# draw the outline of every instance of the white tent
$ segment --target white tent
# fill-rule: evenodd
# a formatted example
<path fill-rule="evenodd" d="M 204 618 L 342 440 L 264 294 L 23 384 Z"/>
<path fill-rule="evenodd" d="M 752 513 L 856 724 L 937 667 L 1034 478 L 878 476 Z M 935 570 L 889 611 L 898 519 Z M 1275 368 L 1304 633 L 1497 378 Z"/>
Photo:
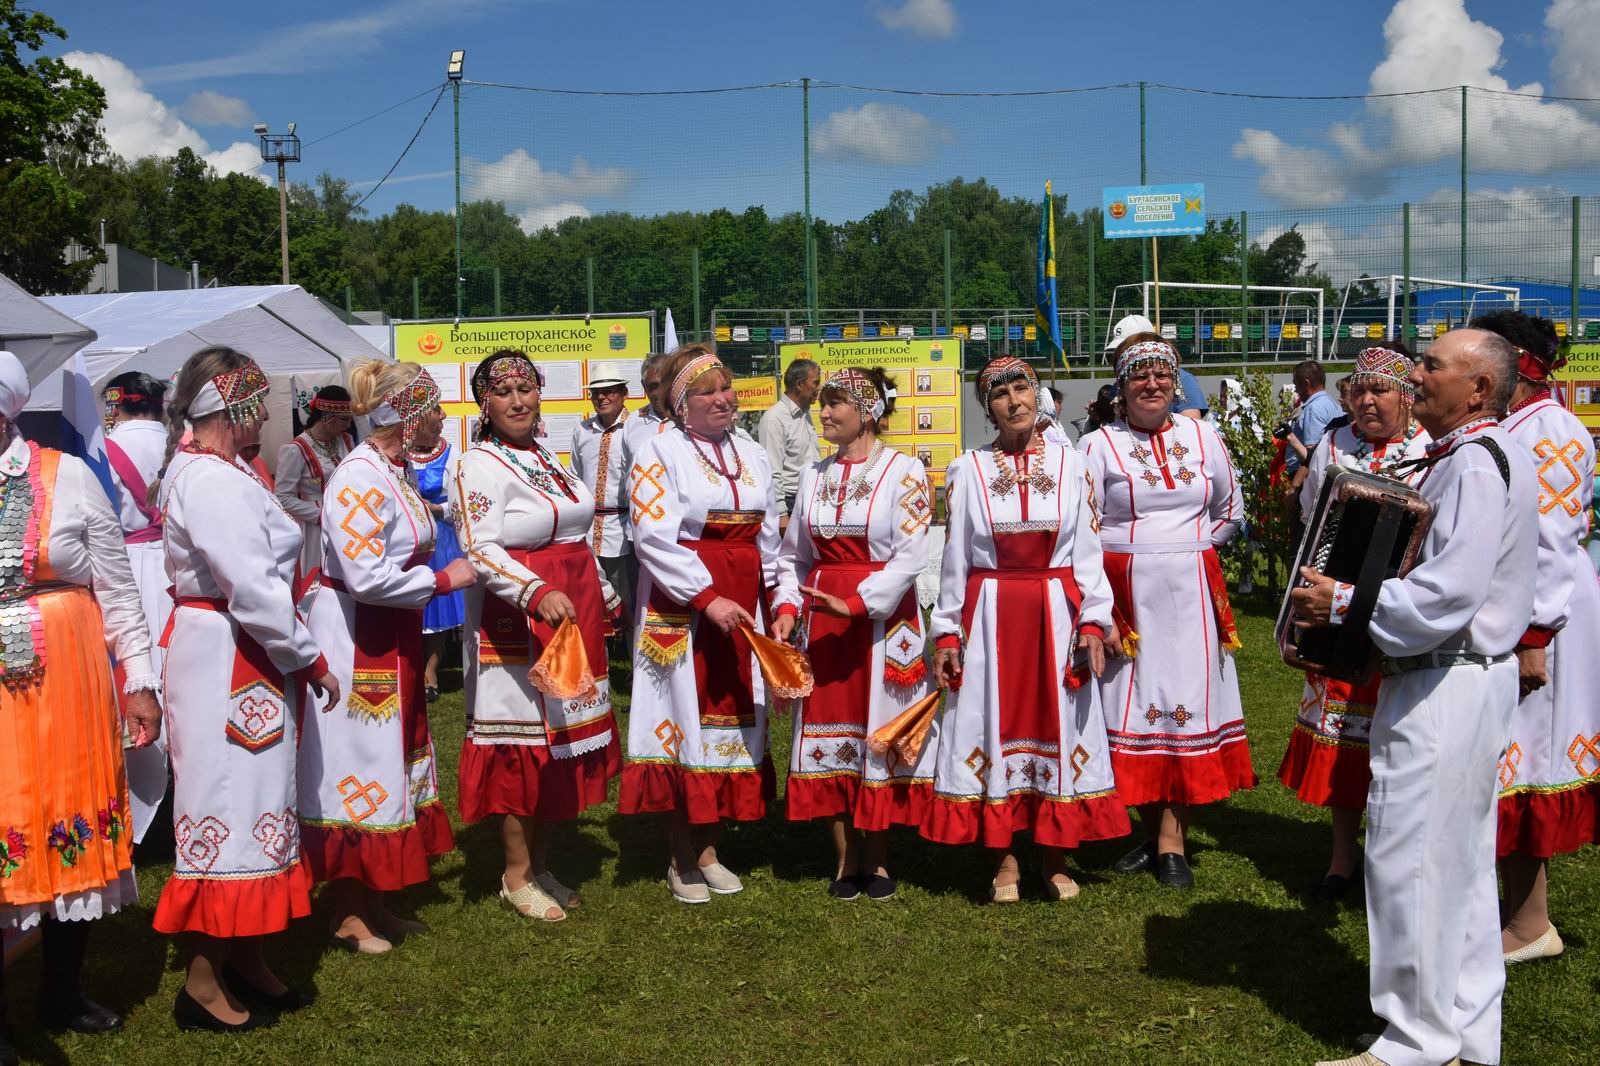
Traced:
<path fill-rule="evenodd" d="M 44 297 L 49 307 L 91 328 L 99 337 L 83 350 L 89 377 L 96 389 L 120 372 L 139 370 L 166 381 L 194 352 L 211 345 L 227 345 L 252 356 L 267 373 L 273 382 L 269 426 L 263 436 L 263 457 L 272 464 L 278 447 L 291 436 L 292 381 L 313 385 L 344 381 L 346 366 L 362 358 L 388 358 L 302 288 L 290 285 L 230 287 L 167 291 Z M 30 376 L 36 386 L 27 410 L 53 411 L 61 408 L 60 375 L 41 381 Z"/>
<path fill-rule="evenodd" d="M 59 375 L 54 372 L 66 364 L 77 351 L 96 339 L 96 332 L 28 293 L 8 278 L 0 274 L 0 347 L 13 352 L 22 362 L 31 384 L 36 387 L 48 379 L 59 397 Z"/>

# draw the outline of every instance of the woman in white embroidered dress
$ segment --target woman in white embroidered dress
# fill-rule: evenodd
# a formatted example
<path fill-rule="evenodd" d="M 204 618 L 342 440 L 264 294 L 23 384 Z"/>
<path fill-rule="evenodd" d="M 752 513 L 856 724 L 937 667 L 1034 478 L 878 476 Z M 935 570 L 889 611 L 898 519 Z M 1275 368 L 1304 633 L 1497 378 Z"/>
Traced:
<path fill-rule="evenodd" d="M 922 464 L 881 442 L 879 431 L 893 412 L 895 389 L 882 369 L 851 367 L 826 379 L 818 396 L 822 431 L 837 453 L 802 471 L 779 562 L 780 587 L 803 591 L 809 598 L 803 629 L 816 689 L 796 707 L 792 750 L 784 797 L 789 820 L 829 818 L 836 855 L 835 875 L 828 892 L 836 898 L 889 899 L 896 887 L 886 868 L 889 826 L 920 825 L 930 791 L 937 730 L 930 729 L 918 760 L 908 763 L 893 748 L 883 756 L 868 751 L 868 738 L 927 695 L 931 688 L 924 656 L 924 630 L 914 591 L 915 580 L 927 564 L 927 529 L 932 517 L 931 492 Z"/>
<path fill-rule="evenodd" d="M 79 980 L 91 922 L 137 900 L 122 753 L 124 735 L 106 652 L 109 647 L 125 669 L 123 713 L 135 745 L 152 743 L 162 727 L 149 641 L 117 519 L 99 482 L 80 459 L 30 443 L 14 426 L 30 394 L 25 368 L 11 352 L 0 354 L 0 683 L 0 930 L 42 928 L 43 952 L 36 1013 L 44 1024 L 92 1034 L 119 1027 L 119 1015 L 85 997 Z M 17 1062 L 5 1020 L 4 967 L 0 964 L 0 1061 Z"/>
<path fill-rule="evenodd" d="M 267 376 L 250 358 L 232 349 L 213 346 L 191 356 L 178 375 L 167 409 L 168 461 L 158 485 L 168 571 L 177 595 L 167 641 L 167 710 L 174 783 L 176 866 L 162 893 L 153 924 L 158 932 L 179 935 L 188 975 L 173 1008 L 179 1028 L 236 1031 L 274 1024 L 278 1013 L 307 1005 L 310 997 L 284 985 L 265 964 L 261 938 L 310 913 L 310 875 L 302 859 L 296 797 L 297 718 L 305 682 L 337 704 L 341 688 L 295 610 L 291 585 L 300 554 L 299 528 L 257 476 L 238 461 L 240 451 L 257 443 L 266 415 Z M 178 449 L 187 422 L 193 424 L 192 440 Z"/>
<path fill-rule="evenodd" d="M 165 458 L 166 426 L 161 422 L 166 384 L 143 372 L 128 372 L 111 378 L 102 394 L 106 407 L 107 434 L 105 440 L 108 461 L 117 489 L 117 510 L 152 644 L 157 644 L 173 610 L 165 569 L 160 515 L 148 501 L 148 490 Z M 166 790 L 168 779 L 165 741 L 159 739 L 153 744 L 125 749 L 134 842 L 142 841 Z M 156 675 L 162 672 L 165 652 L 154 646 L 151 653 Z"/>
<path fill-rule="evenodd" d="M 499 821 L 505 859 L 500 896 L 524 917 L 558 922 L 581 900 L 549 870 L 549 852 L 556 826 L 606 798 L 608 782 L 619 770 L 620 748 L 611 707 L 604 637 L 620 606 L 588 544 L 595 504 L 588 490 L 534 436 L 539 417 L 542 377 L 522 352 L 503 349 L 483 361 L 472 375 L 473 396 L 482 409 L 478 443 L 463 454 L 451 483 L 450 502 L 465 553 L 481 582 L 467 589 L 465 692 L 469 726 L 461 754 L 459 803 L 463 822 L 494 816 Z M 593 684 L 586 694 L 567 699 L 550 693 L 537 669 L 542 655 L 566 620 L 577 625 Z"/>
<path fill-rule="evenodd" d="M 1067 871 L 1064 851 L 1083 841 L 1114 838 L 1130 831 L 1126 811 L 1116 795 L 1103 724 L 1088 677 L 1102 673 L 1111 625 L 1111 592 L 1103 571 L 1093 493 L 1077 452 L 1045 437 L 1037 425 L 1039 383 L 1033 369 L 1019 358 L 1001 357 L 988 364 L 977 379 L 977 397 L 999 432 L 994 443 L 959 456 L 946 472 L 947 526 L 939 599 L 932 618 L 937 679 L 949 691 L 939 736 L 934 793 L 921 829 L 924 837 L 948 844 L 981 843 L 997 852 L 998 868 L 990 892 L 994 903 L 1018 901 L 1020 875 L 1012 838 L 1027 831 L 1043 852 L 1045 889 L 1056 901 L 1075 897 L 1079 888 Z"/>
<path fill-rule="evenodd" d="M 327 480 L 353 446 L 351 435 L 352 415 L 349 391 L 338 384 L 321 387 L 312 399 L 304 430 L 279 449 L 274 480 L 275 491 L 284 509 L 300 524 L 303 538 L 297 580 L 302 584 L 322 566 L 321 514 Z"/>
<path fill-rule="evenodd" d="M 1359 871 L 1358 835 L 1370 783 L 1369 737 L 1381 676 L 1362 686 L 1308 672 L 1293 734 L 1278 772 L 1279 780 L 1304 802 L 1331 808 L 1333 847 L 1327 872 L 1313 890 L 1319 898 L 1340 899 L 1348 892 Z M 1325 478 L 1332 468 L 1345 467 L 1415 482 L 1422 472 L 1395 469 L 1399 464 L 1421 458 L 1431 438 L 1410 416 L 1414 390 L 1409 378 L 1414 363 L 1408 349 L 1397 342 L 1360 351 L 1348 391 L 1351 422 L 1330 432 L 1314 448 L 1299 503 L 1301 515 L 1311 519 Z"/>
<path fill-rule="evenodd" d="M 438 386 L 418 365 L 371 360 L 356 364 L 349 374 L 353 413 L 369 417 L 374 431 L 331 472 L 325 499 L 324 568 L 307 616 L 312 637 L 325 654 L 345 696 L 343 704 L 303 718 L 298 764 L 299 810 L 304 848 L 314 880 L 334 882 L 333 936 L 343 945 L 361 954 L 385 954 L 395 937 L 427 931 L 421 923 L 398 918 L 387 910 L 384 894 L 430 880 L 429 859 L 453 848 L 448 817 L 439 801 L 433 748 L 426 712 L 421 610 L 435 594 L 465 588 L 476 581 L 471 565 L 460 559 L 437 573 L 431 567 L 434 524 L 408 459 L 411 446 L 436 447 L 442 425 Z"/>
<path fill-rule="evenodd" d="M 1115 864 L 1118 873 L 1153 869 L 1163 884 L 1186 889 L 1194 883 L 1184 850 L 1189 807 L 1214 802 L 1255 784 L 1232 652 L 1239 645 L 1216 548 L 1230 539 L 1242 521 L 1242 496 L 1224 443 L 1212 425 L 1193 419 L 1168 417 L 1179 380 L 1176 349 L 1153 333 L 1131 335 L 1116 349 L 1119 419 L 1079 441 L 1102 511 L 1101 541 L 1114 596 L 1114 618 L 1131 656 L 1115 660 L 1098 682 L 1117 786 L 1122 801 L 1139 808 L 1146 841 Z"/>
<path fill-rule="evenodd" d="M 768 747 L 768 697 L 752 648 L 736 631 L 742 625 L 760 629 L 764 591 L 777 585 L 778 515 L 770 468 L 763 447 L 731 430 L 738 406 L 730 374 L 705 345 L 689 344 L 668 361 L 663 378 L 677 427 L 653 437 L 631 457 L 630 517 L 641 568 L 634 676 L 627 751 L 619 799 L 621 813 L 663 813 L 672 856 L 667 876 L 669 889 L 681 903 L 705 903 L 713 892 L 730 895 L 743 889 L 739 878 L 719 862 L 715 846 L 724 820 L 759 821 L 776 789 Z M 799 608 L 794 590 L 787 610 L 770 622 L 773 637 L 788 638 Z"/>

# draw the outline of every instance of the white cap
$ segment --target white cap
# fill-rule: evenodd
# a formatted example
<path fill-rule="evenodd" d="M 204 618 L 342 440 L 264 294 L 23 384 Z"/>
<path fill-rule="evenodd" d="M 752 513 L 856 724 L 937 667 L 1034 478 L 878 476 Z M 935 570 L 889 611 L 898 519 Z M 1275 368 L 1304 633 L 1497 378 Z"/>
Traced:
<path fill-rule="evenodd" d="M 1104 350 L 1110 352 L 1120 345 L 1126 338 L 1139 333 L 1156 333 L 1157 331 L 1151 319 L 1141 314 L 1131 314 L 1118 321 L 1108 337 Z"/>
<path fill-rule="evenodd" d="M 630 383 L 615 363 L 600 361 L 596 361 L 590 364 L 590 377 L 587 388 L 592 389 L 626 388 Z"/>

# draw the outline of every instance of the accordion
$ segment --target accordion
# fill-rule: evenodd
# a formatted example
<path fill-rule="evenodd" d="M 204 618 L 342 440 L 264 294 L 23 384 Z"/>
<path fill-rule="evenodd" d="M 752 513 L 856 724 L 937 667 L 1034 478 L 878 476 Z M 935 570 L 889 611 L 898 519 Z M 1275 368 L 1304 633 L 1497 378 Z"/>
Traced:
<path fill-rule="evenodd" d="M 1432 518 L 1432 507 L 1419 492 L 1400 480 L 1339 466 L 1330 470 L 1321 488 L 1315 511 L 1308 523 L 1289 584 L 1290 590 L 1303 585 L 1298 576 L 1302 567 L 1311 567 L 1325 575 L 1354 586 L 1351 603 L 1341 626 L 1299 626 L 1292 621 L 1292 602 L 1286 590 L 1275 632 L 1284 661 L 1291 666 L 1357 684 L 1368 682 L 1378 667 L 1379 652 L 1367 631 L 1382 581 L 1405 574 L 1413 566 Z"/>

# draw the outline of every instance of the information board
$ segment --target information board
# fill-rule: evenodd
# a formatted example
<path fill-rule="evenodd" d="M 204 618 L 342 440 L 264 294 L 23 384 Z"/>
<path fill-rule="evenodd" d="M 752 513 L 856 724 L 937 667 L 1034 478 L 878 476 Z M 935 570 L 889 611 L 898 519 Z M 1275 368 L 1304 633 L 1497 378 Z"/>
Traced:
<path fill-rule="evenodd" d="M 1108 238 L 1151 237 L 1204 234 L 1205 228 L 1205 201 L 1203 183 L 1162 185 L 1109 186 L 1103 189 L 1104 236 Z"/>
<path fill-rule="evenodd" d="M 1563 402 L 1592 432 L 1600 429 L 1600 343 L 1573 343 L 1567 353 L 1565 365 L 1553 372 L 1553 378 L 1560 383 Z"/>
<path fill-rule="evenodd" d="M 778 352 L 781 371 L 785 371 L 795 359 L 811 359 L 820 365 L 823 377 L 850 366 L 882 367 L 894 383 L 897 393 L 894 413 L 890 416 L 884 442 L 923 462 L 935 487 L 943 486 L 945 470 L 961 449 L 961 406 L 959 392 L 961 383 L 962 343 L 959 337 L 932 339 L 902 338 L 779 343 Z M 832 449 L 820 437 L 820 417 L 815 404 L 810 415 L 818 428 L 820 447 L 825 455 Z"/>
<path fill-rule="evenodd" d="M 439 385 L 446 417 L 445 438 L 459 453 L 469 446 L 480 410 L 472 399 L 470 377 L 484 357 L 506 348 L 524 351 L 545 376 L 540 411 L 546 429 L 541 441 L 567 462 L 576 425 L 593 410 L 587 396 L 587 382 L 602 375 L 624 377 L 629 383 L 629 408 L 636 410 L 646 406 L 640 378 L 641 363 L 649 353 L 654 329 L 654 313 L 603 316 L 556 316 L 523 318 L 442 319 L 421 321 L 397 321 L 392 324 L 391 350 L 398 361 L 424 364 Z"/>

